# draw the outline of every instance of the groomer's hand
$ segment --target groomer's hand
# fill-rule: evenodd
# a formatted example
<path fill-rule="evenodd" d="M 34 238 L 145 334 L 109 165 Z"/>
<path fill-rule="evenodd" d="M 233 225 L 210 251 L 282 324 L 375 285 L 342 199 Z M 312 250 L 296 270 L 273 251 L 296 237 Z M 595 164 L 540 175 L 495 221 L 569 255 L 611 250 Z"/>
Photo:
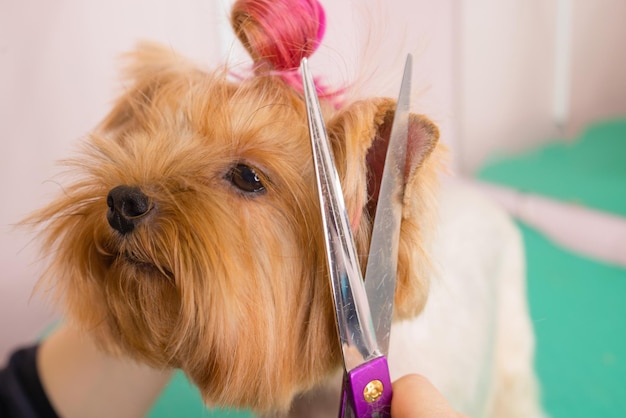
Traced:
<path fill-rule="evenodd" d="M 422 376 L 416 374 L 413 374 L 402 377 L 393 383 L 393 394 L 391 410 L 391 416 L 394 418 L 462 418 L 466 416 L 455 412 L 444 397 L 429 380 Z"/>

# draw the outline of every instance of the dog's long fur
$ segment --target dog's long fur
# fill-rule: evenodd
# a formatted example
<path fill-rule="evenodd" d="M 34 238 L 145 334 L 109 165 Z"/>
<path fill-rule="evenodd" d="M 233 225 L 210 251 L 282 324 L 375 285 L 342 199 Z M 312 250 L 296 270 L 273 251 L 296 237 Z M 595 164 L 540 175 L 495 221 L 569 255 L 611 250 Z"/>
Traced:
<path fill-rule="evenodd" d="M 51 256 L 45 279 L 53 282 L 57 299 L 62 300 L 68 317 L 76 321 L 107 350 L 124 353 L 156 367 L 181 367 L 199 387 L 207 403 L 248 407 L 261 411 L 288 408 L 294 394 L 311 388 L 338 366 L 340 357 L 329 290 L 306 115 L 302 96 L 276 76 L 256 77 L 237 83 L 228 82 L 224 72 L 204 73 L 166 49 L 144 44 L 130 57 L 133 63 L 126 75 L 134 84 L 85 144 L 82 155 L 69 163 L 77 177 L 59 199 L 32 218 L 45 223 L 45 245 Z M 427 295 L 429 271 L 425 242 L 434 221 L 435 162 L 428 159 L 439 137 L 436 127 L 423 117 L 413 115 L 411 125 L 414 144 L 403 224 L 396 310 L 398 317 L 414 316 L 422 309 Z M 357 102 L 338 111 L 327 105 L 328 127 L 360 253 L 365 255 L 369 234 L 367 153 L 392 122 L 394 103 L 386 98 Z M 134 232 L 124 237 L 110 227 L 106 218 L 108 191 L 119 185 L 136 185 L 152 200 L 153 212 Z M 238 189 L 225 177 L 237 163 L 255 168 L 267 190 L 250 195 Z"/>
<path fill-rule="evenodd" d="M 180 367 L 199 388 L 207 404 L 251 408 L 258 413 L 287 412 L 295 396 L 311 390 L 338 371 L 341 356 L 336 335 L 304 100 L 293 79 L 257 66 L 257 75 L 232 82 L 226 69 L 204 71 L 168 49 L 144 43 L 127 57 L 129 65 L 125 73 L 128 89 L 85 142 L 80 156 L 67 162 L 72 178 L 59 198 L 27 220 L 42 225 L 43 246 L 50 259 L 43 281 L 63 307 L 67 318 L 75 322 L 107 352 L 130 357 L 158 368 Z M 437 127 L 424 116 L 412 114 L 410 119 L 405 192 L 394 316 L 396 320 L 413 318 L 424 310 L 433 269 L 429 250 L 437 215 L 436 190 L 443 152 Z M 359 253 L 365 262 L 384 155 L 395 108 L 393 99 L 374 98 L 338 106 L 330 94 L 322 105 Z M 106 220 L 109 192 L 121 185 L 135 187 L 146 197 L 149 210 L 133 221 L 134 230 L 121 232 Z M 238 26 L 249 22 L 237 14 L 234 28 L 249 51 L 252 37 Z"/>

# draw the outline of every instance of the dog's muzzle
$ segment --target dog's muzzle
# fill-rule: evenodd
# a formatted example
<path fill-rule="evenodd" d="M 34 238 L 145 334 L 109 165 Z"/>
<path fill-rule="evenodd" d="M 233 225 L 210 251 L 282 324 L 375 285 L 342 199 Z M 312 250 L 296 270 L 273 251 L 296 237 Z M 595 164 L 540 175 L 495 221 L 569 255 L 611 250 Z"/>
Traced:
<path fill-rule="evenodd" d="M 151 199 L 142 192 L 140 188 L 131 186 L 122 185 L 114 188 L 110 191 L 107 197 L 107 203 L 108 207 L 107 218 L 108 222 L 112 228 L 123 234 L 130 233 L 143 220 L 153 207 Z"/>

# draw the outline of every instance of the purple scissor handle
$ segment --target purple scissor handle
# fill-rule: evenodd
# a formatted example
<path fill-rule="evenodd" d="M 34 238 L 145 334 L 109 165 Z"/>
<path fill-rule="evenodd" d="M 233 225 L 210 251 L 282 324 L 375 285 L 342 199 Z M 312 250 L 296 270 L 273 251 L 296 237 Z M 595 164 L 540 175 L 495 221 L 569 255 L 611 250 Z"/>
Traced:
<path fill-rule="evenodd" d="M 390 417 L 391 410 L 392 388 L 386 357 L 380 356 L 344 374 L 344 379 L 341 400 L 340 417 Z"/>
<path fill-rule="evenodd" d="M 401 218 L 408 130 L 410 81 L 412 57 L 408 55 L 387 152 L 376 212 L 364 285 L 341 187 L 329 145 L 325 126 L 314 83 L 306 59 L 302 60 L 301 67 L 307 111 L 325 238 L 326 249 L 338 331 L 345 369 L 340 413 L 340 417 L 374 418 L 390 417 L 392 389 L 386 357 L 388 350 L 397 269 L 398 247 Z"/>

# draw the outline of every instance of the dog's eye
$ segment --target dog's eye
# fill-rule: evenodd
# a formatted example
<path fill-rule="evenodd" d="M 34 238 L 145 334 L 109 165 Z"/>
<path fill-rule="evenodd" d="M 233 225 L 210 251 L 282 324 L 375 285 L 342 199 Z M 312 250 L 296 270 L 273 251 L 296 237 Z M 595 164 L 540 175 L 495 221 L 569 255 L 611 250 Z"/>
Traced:
<path fill-rule="evenodd" d="M 235 186 L 241 190 L 248 193 L 256 193 L 265 191 L 265 187 L 256 171 L 252 168 L 244 164 L 238 164 L 232 168 L 227 175 L 227 179 Z"/>

